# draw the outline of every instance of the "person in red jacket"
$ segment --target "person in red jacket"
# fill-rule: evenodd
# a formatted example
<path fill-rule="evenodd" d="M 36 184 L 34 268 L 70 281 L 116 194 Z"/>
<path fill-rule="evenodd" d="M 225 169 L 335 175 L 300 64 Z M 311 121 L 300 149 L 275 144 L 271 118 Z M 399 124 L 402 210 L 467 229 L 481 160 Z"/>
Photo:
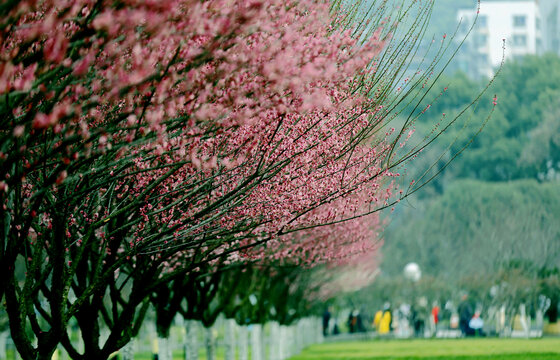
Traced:
<path fill-rule="evenodd" d="M 433 304 L 433 306 L 431 312 L 432 319 L 431 323 L 433 326 L 432 330 L 433 330 L 434 337 L 437 331 L 437 327 L 439 320 L 439 315 L 440 309 L 437 301 L 436 300 Z"/>

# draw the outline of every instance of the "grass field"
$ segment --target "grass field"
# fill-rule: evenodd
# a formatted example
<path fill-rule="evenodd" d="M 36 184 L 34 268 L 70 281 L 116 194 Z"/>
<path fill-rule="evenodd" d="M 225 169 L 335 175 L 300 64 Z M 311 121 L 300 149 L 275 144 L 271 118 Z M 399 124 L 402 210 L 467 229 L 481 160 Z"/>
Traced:
<path fill-rule="evenodd" d="M 484 360 L 560 360 L 560 338 L 546 338 L 544 339 L 452 339 L 446 340 L 442 339 L 426 340 L 375 340 L 358 342 L 328 343 L 309 347 L 299 355 L 291 358 L 291 360 L 317 360 L 321 359 L 330 360 L 342 360 L 346 359 L 357 360 L 364 360 L 368 359 L 377 360 L 473 360 L 479 359 Z"/>

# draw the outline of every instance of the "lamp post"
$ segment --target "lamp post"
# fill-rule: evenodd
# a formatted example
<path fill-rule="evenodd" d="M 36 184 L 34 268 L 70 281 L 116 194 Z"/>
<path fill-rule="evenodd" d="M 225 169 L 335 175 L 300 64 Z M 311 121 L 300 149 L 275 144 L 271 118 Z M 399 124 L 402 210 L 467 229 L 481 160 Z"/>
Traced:
<path fill-rule="evenodd" d="M 418 282 L 420 280 L 421 276 L 421 272 L 420 268 L 418 264 L 414 262 L 409 262 L 411 263 L 406 264 L 403 271 L 404 273 L 405 278 L 406 278 L 414 282 Z"/>
<path fill-rule="evenodd" d="M 421 272 L 420 268 L 418 264 L 414 262 L 409 262 L 411 263 L 406 264 L 403 270 L 404 277 L 412 282 L 412 294 L 410 312 L 411 319 L 409 326 L 411 326 L 415 335 L 418 336 L 418 327 L 416 323 L 419 321 L 415 301 L 416 295 L 417 297 L 415 284 L 420 280 L 421 276 Z M 407 325 L 407 334 L 410 329 Z"/>

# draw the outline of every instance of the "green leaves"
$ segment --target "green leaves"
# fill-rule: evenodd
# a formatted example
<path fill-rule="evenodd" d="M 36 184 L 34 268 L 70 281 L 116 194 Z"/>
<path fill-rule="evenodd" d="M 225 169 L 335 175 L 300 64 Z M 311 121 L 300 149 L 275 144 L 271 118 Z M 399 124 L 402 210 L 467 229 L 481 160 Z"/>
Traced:
<path fill-rule="evenodd" d="M 528 180 L 505 183 L 492 183 L 469 180 L 464 180 L 455 183 L 447 189 L 443 195 L 430 202 L 423 203 L 424 211 L 408 209 L 406 221 L 393 224 L 388 230 L 384 254 L 388 260 L 381 266 L 391 273 L 399 273 L 407 261 L 417 261 L 425 273 L 450 279 L 456 279 L 467 273 L 493 272 L 515 260 L 531 261 L 537 267 L 550 266 L 560 262 L 560 250 L 557 239 L 560 234 L 560 225 L 553 219 L 554 215 L 560 213 L 560 184 L 540 184 L 533 180 Z"/>

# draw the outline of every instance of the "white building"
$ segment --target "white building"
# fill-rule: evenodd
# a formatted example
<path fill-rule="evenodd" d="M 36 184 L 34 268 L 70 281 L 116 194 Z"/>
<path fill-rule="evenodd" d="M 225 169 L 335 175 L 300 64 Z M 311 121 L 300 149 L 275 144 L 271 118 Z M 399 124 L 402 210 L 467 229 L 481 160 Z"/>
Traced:
<path fill-rule="evenodd" d="M 539 0 L 538 3 L 541 16 L 542 42 L 542 52 L 553 52 L 560 55 L 560 0 Z"/>
<path fill-rule="evenodd" d="M 540 26 L 540 19 L 537 1 L 482 1 L 476 22 L 472 31 L 466 39 L 457 59 L 459 67 L 473 78 L 488 77 L 492 75 L 505 56 L 505 60 L 528 54 L 535 54 L 541 51 L 542 44 Z M 477 14 L 477 9 L 467 9 L 458 11 L 457 18 L 461 23 L 457 40 L 462 40 L 474 22 Z M 503 48 L 505 38 L 505 55 Z"/>

